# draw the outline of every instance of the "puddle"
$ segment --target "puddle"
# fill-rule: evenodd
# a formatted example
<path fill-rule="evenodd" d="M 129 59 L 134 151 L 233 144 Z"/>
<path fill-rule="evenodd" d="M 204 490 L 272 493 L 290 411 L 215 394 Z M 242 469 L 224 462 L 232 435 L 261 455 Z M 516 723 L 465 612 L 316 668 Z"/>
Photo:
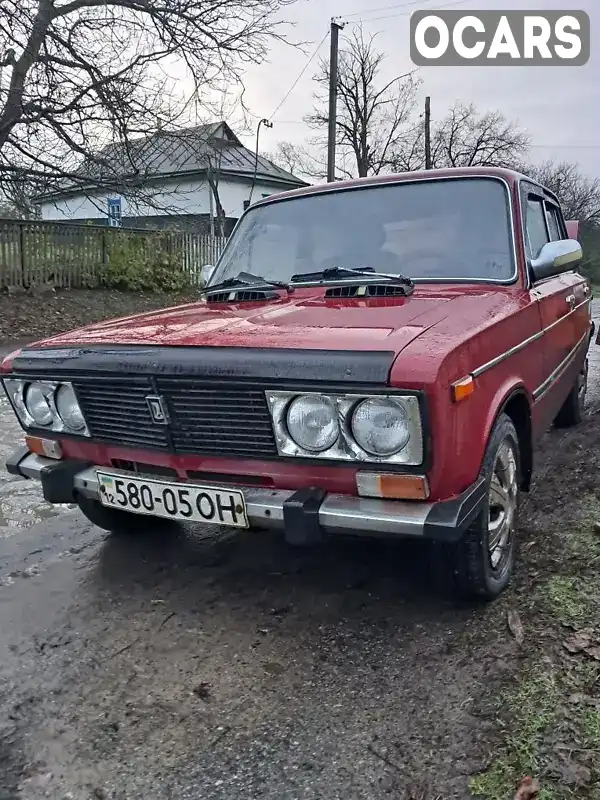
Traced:
<path fill-rule="evenodd" d="M 6 538 L 37 523 L 56 517 L 68 509 L 68 505 L 51 505 L 44 501 L 39 483 L 10 475 L 4 470 L 4 463 L 9 456 L 22 441 L 24 433 L 15 418 L 7 399 L 0 395 L 0 538 Z"/>

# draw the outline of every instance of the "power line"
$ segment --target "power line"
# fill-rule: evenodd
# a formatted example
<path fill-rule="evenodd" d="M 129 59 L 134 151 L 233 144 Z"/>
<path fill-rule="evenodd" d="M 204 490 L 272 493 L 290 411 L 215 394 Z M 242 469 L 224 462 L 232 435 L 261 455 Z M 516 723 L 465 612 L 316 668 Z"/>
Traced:
<path fill-rule="evenodd" d="M 359 24 L 365 22 L 372 22 L 394 18 L 397 18 L 411 15 L 414 11 L 405 11 L 396 14 L 392 14 L 375 17 L 368 17 L 350 20 L 348 24 Z M 431 9 L 432 11 L 455 6 L 462 5 L 468 2 L 472 2 L 472 0 L 454 0 L 451 2 L 440 4 Z M 410 4 L 405 4 L 397 7 L 405 7 Z M 411 2 L 410 5 L 416 5 L 416 3 Z"/>
<path fill-rule="evenodd" d="M 350 24 L 354 24 L 365 21 L 372 21 L 407 15 L 413 13 L 412 11 L 380 17 L 374 19 L 370 18 L 355 20 L 349 19 L 358 16 L 362 14 L 377 13 L 381 11 L 385 11 L 406 8 L 411 6 L 422 5 L 423 0 L 410 0 L 407 2 L 399 3 L 392 5 L 372 9 L 370 8 L 364 8 L 356 12 L 352 12 L 344 15 L 344 19 L 348 19 Z M 441 9 L 454 6 L 461 5 L 472 0 L 457 0 L 450 2 L 444 4 L 440 4 L 427 8 L 417 9 L 419 10 L 435 12 Z"/>
<path fill-rule="evenodd" d="M 600 144 L 536 144 L 538 143 L 529 145 L 529 148 L 534 149 L 588 149 L 593 150 L 600 149 Z M 279 120 L 276 125 L 306 125 L 306 120 L 300 119 L 295 120 Z"/>
<path fill-rule="evenodd" d="M 364 8 L 358 11 L 349 13 L 344 15 L 344 19 L 348 19 L 352 17 L 359 16 L 364 13 L 377 13 L 383 11 L 393 10 L 410 6 L 422 4 L 422 0 L 409 0 L 409 2 L 398 3 L 382 7 L 378 7 L 373 9 L 369 8 Z"/>
<path fill-rule="evenodd" d="M 280 109 L 288 98 L 303 76 L 311 62 L 313 61 L 329 34 L 329 30 L 328 29 L 322 39 L 306 62 L 303 68 L 279 104 L 269 118 L 270 122 Z"/>
<path fill-rule="evenodd" d="M 600 144 L 533 144 L 529 146 L 532 148 L 561 149 L 600 149 Z"/>

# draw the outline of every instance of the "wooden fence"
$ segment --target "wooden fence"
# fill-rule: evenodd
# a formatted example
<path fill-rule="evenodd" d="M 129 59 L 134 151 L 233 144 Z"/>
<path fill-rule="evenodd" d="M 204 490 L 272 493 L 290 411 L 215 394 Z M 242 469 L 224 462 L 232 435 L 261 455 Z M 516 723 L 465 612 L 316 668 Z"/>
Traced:
<path fill-rule="evenodd" d="M 110 258 L 111 245 L 118 240 L 114 238 L 125 235 L 147 239 L 149 244 L 159 236 L 162 247 L 166 247 L 171 253 L 180 254 L 184 266 L 194 280 L 198 280 L 201 268 L 207 264 L 214 264 L 225 246 L 226 239 L 197 233 L 118 228 L 55 222 L 43 222 L 4 220 L 0 219 L 0 288 L 11 286 L 28 287 L 50 283 L 59 288 L 95 287 L 101 284 L 102 272 Z"/>

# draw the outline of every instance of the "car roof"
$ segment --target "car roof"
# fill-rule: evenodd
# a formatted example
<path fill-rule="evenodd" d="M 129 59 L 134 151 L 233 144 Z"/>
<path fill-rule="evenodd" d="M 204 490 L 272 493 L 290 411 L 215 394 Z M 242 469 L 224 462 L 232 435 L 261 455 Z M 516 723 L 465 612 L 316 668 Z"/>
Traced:
<path fill-rule="evenodd" d="M 349 189 L 356 189 L 415 181 L 467 177 L 487 177 L 505 180 L 510 186 L 521 180 L 526 180 L 530 183 L 538 186 L 553 197 L 553 193 L 543 187 L 536 181 L 525 174 L 512 169 L 497 167 L 457 167 L 388 174 L 313 185 L 272 195 L 254 203 L 252 207 L 267 204 L 281 200 L 318 194 L 322 194 Z"/>

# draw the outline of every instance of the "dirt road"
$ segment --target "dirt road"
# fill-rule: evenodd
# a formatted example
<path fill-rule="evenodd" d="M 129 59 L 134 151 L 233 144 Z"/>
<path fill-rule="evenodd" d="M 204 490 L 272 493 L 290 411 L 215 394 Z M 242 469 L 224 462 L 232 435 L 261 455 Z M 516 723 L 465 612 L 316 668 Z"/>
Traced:
<path fill-rule="evenodd" d="M 206 800 L 370 800 L 387 797 L 403 800 L 470 799 L 469 778 L 491 767 L 501 745 L 490 701 L 497 689 L 518 679 L 526 656 L 506 627 L 506 609 L 525 602 L 540 573 L 528 549 L 511 592 L 492 608 L 459 607 L 434 588 L 425 552 L 414 544 L 338 543 L 318 552 L 291 552 L 272 533 L 234 534 L 197 527 L 171 536 L 158 529 L 142 540 L 113 539 L 87 524 L 76 509 L 47 507 L 36 485 L 0 476 L 0 800 L 113 798 L 123 800 L 201 799 Z M 550 433 L 539 458 L 539 480 L 524 512 L 522 541 L 530 540 L 541 511 L 551 514 L 574 495 L 581 453 L 600 439 L 600 354 L 591 346 L 590 417 L 578 433 Z M 4 399 L 0 401 L 0 458 L 4 458 L 21 436 Z"/>

